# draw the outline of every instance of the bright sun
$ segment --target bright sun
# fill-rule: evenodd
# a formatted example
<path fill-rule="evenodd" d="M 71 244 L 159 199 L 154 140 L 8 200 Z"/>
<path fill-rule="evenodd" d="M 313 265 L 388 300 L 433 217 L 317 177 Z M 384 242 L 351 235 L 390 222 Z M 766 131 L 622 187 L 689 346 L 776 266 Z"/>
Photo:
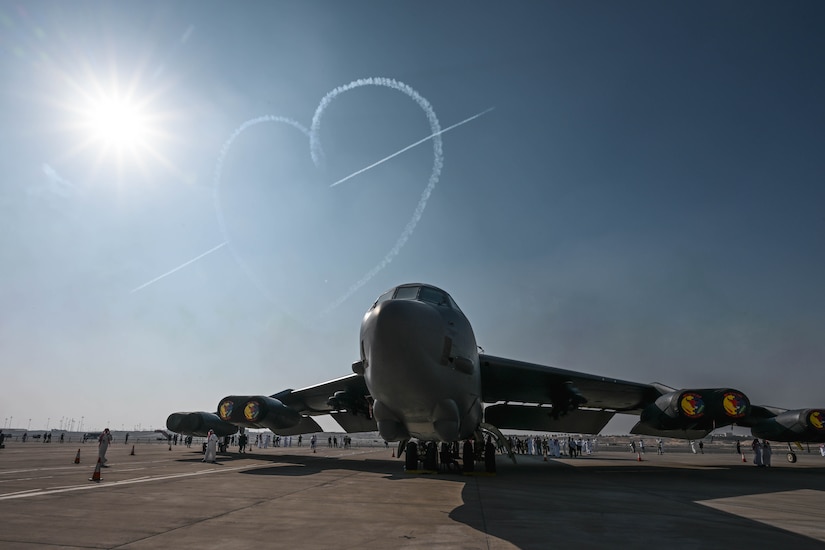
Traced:
<path fill-rule="evenodd" d="M 146 147 L 150 131 L 149 121 L 146 116 L 137 105 L 124 99 L 114 98 L 103 98 L 88 111 L 88 125 L 94 140 L 100 143 L 105 147 L 110 147 L 120 152 L 142 148 Z"/>
<path fill-rule="evenodd" d="M 124 81 L 115 74 L 103 79 L 88 70 L 82 79 L 66 77 L 65 82 L 70 86 L 67 95 L 56 103 L 69 114 L 65 127 L 73 134 L 70 148 L 64 153 L 63 158 L 92 156 L 89 177 L 93 178 L 100 174 L 115 177 L 120 181 L 127 177 L 131 179 L 142 174 L 144 178 L 156 181 L 159 167 L 173 172 L 178 177 L 180 173 L 168 155 L 172 140 L 167 130 L 173 117 L 168 110 L 164 111 L 162 107 L 165 92 L 164 88 L 146 88 L 139 73 Z"/>

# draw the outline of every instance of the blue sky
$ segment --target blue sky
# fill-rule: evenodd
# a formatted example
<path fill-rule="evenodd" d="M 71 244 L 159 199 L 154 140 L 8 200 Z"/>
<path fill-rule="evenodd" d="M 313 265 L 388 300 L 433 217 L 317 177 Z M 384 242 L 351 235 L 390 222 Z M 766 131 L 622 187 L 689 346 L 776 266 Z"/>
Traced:
<path fill-rule="evenodd" d="M 0 377 L 3 389 L 0 416 L 18 427 L 57 427 L 62 418 L 84 419 L 85 427 L 161 427 L 173 410 L 213 410 L 224 394 L 272 393 L 345 375 L 358 357 L 358 328 L 364 311 L 381 292 L 401 282 L 427 281 L 450 292 L 473 323 L 479 343 L 488 353 L 621 378 L 684 387 L 735 387 L 757 403 L 788 407 L 825 406 L 823 185 L 825 132 L 825 9 L 817 2 L 325 2 L 7 2 L 0 3 L 0 262 Z M 443 129 L 492 108 L 488 113 L 442 134 L 440 158 L 432 139 L 333 188 L 329 185 L 431 134 L 434 115 Z M 385 78 L 394 84 L 341 88 L 365 78 Z M 316 115 L 316 159 L 308 134 Z M 147 285 L 211 249 L 211 253 Z"/>

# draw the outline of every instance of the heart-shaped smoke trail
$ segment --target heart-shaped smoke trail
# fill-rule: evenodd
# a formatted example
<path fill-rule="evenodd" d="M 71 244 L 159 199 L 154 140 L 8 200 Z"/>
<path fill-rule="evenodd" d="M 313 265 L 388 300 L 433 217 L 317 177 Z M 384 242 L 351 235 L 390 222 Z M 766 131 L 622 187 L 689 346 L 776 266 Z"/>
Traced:
<path fill-rule="evenodd" d="M 289 118 L 280 116 L 265 115 L 245 121 L 231 134 L 222 147 L 217 160 L 213 180 L 213 202 L 220 230 L 226 244 L 237 264 L 261 293 L 271 302 L 276 302 L 275 298 L 233 245 L 226 224 L 220 198 L 220 190 L 224 160 L 235 140 L 246 130 L 258 124 L 269 122 L 285 123 L 298 129 L 307 136 L 309 136 L 309 130 L 299 123 Z"/>
<path fill-rule="evenodd" d="M 310 133 L 310 148 L 313 161 L 317 167 L 323 162 L 323 152 L 319 137 L 320 124 L 324 111 L 335 98 L 348 91 L 365 86 L 383 86 L 402 92 L 415 101 L 422 109 L 426 115 L 431 128 L 433 145 L 433 167 L 427 184 L 410 220 L 393 246 L 380 262 L 355 283 L 342 295 L 320 312 L 324 316 L 340 305 L 390 263 L 398 254 L 413 232 L 422 215 L 431 194 L 439 179 L 443 164 L 443 146 L 439 121 L 430 103 L 409 85 L 390 78 L 377 77 L 356 80 L 346 85 L 338 87 L 327 94 L 321 101 L 313 117 Z"/>
<path fill-rule="evenodd" d="M 442 131 L 437 117 L 430 103 L 409 85 L 390 78 L 363 78 L 336 88 L 324 96 L 317 107 L 309 130 L 294 120 L 280 116 L 267 115 L 248 120 L 239 126 L 224 143 L 217 160 L 213 182 L 213 199 L 219 226 L 228 248 L 238 264 L 257 288 L 271 301 L 276 302 L 275 298 L 232 244 L 224 217 L 220 199 L 220 188 L 224 160 L 235 140 L 248 128 L 264 122 L 277 122 L 292 125 L 309 137 L 312 160 L 316 167 L 323 167 L 324 154 L 319 135 L 323 114 L 332 102 L 342 94 L 354 89 L 367 86 L 382 86 L 404 93 L 419 105 L 427 117 L 432 133 L 427 139 L 433 139 L 433 166 L 428 182 L 410 219 L 397 240 L 380 262 L 357 281 L 349 287 L 347 291 L 320 312 L 324 316 L 340 305 L 390 263 L 411 236 L 425 209 L 428 200 L 440 176 L 443 164 Z"/>

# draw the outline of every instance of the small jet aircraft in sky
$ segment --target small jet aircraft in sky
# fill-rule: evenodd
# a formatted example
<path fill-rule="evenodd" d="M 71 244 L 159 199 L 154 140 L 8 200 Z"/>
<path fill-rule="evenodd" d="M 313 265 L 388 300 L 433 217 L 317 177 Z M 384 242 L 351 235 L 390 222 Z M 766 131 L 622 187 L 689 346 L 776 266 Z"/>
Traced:
<path fill-rule="evenodd" d="M 750 428 L 754 437 L 788 443 L 788 461 L 797 461 L 790 442 L 825 442 L 825 409 L 786 410 L 752 404 L 743 392 L 730 388 L 676 389 L 659 384 L 637 383 L 487 355 L 479 351 L 471 325 L 450 295 L 435 286 L 416 283 L 399 285 L 382 294 L 365 314 L 360 331 L 360 360 L 352 364 L 353 374 L 298 390 L 287 389 L 269 396 L 229 396 L 220 400 L 216 412 L 176 412 L 167 417 L 168 430 L 187 435 L 204 436 L 211 428 L 220 436 L 232 435 L 239 428 L 267 428 L 282 436 L 324 431 L 312 417 L 330 414 L 347 433 L 377 431 L 387 441 L 399 441 L 399 451 L 409 440 L 452 442 L 482 438 L 482 429 L 503 441 L 502 428 L 557 433 L 598 434 L 616 413 L 639 415 L 631 434 L 699 440 L 715 429 L 735 424 Z"/>

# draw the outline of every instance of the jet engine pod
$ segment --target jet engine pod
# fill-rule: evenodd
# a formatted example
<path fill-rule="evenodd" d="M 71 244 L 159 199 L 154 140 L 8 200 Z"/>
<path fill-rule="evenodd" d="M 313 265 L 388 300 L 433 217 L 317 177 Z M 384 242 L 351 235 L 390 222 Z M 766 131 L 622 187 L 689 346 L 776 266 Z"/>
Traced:
<path fill-rule="evenodd" d="M 218 406 L 218 414 L 221 419 L 236 425 L 255 428 L 268 428 L 276 431 L 292 427 L 299 423 L 301 416 L 299 412 L 286 406 L 280 400 L 266 396 L 228 396 L 221 400 Z"/>
<path fill-rule="evenodd" d="M 222 437 L 234 434 L 239 430 L 236 426 L 223 420 L 216 413 L 202 412 L 178 412 L 172 414 L 167 418 L 166 425 L 170 431 L 181 434 L 201 437 L 207 435 L 209 430 L 213 430 L 218 437 Z"/>
<path fill-rule="evenodd" d="M 641 422 L 658 430 L 711 429 L 732 424 L 745 417 L 750 413 L 750 401 L 742 392 L 732 389 L 692 389 L 671 392 L 661 395 L 655 402 L 644 409 L 639 417 Z"/>
<path fill-rule="evenodd" d="M 825 442 L 825 409 L 801 409 L 785 411 L 772 418 L 760 421 L 750 429 L 755 437 L 777 441 L 792 442 L 796 441 L 817 442 Z"/>

